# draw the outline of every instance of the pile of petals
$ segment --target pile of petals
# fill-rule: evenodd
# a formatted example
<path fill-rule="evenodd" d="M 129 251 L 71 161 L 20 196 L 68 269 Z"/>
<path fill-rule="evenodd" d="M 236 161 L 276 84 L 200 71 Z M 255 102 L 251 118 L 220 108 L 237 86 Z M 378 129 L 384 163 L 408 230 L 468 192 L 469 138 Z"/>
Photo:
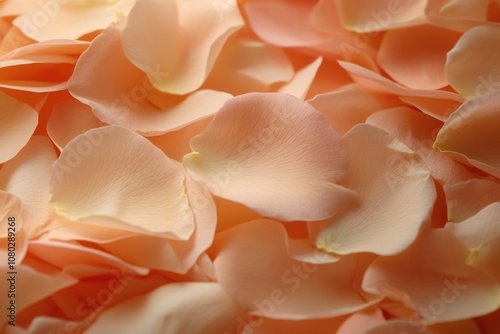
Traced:
<path fill-rule="evenodd" d="M 8 334 L 138 333 L 157 334 L 447 334 L 499 334 L 500 322 L 500 1 L 487 0 L 0 0 L 0 279 L 0 332 Z"/>

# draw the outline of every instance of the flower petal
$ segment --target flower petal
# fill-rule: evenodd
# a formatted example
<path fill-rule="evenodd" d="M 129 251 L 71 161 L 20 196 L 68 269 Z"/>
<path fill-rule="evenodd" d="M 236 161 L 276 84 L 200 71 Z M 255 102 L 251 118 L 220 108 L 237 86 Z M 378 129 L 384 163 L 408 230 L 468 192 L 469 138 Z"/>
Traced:
<path fill-rule="evenodd" d="M 194 230 L 194 217 L 187 198 L 184 184 L 185 179 L 179 167 L 146 139 L 125 128 L 114 126 L 110 126 L 91 130 L 77 137 L 65 146 L 54 166 L 51 182 L 52 194 L 52 204 L 58 213 L 72 220 L 88 219 L 93 216 L 101 223 L 118 224 L 122 228 L 127 228 L 145 233 L 158 234 L 187 240 Z"/>
<path fill-rule="evenodd" d="M 396 254 L 407 248 L 417 237 L 422 225 L 429 221 L 436 198 L 436 192 L 434 183 L 425 164 L 419 156 L 394 137 L 381 130 L 366 124 L 361 124 L 356 126 L 343 137 L 351 164 L 350 175 L 340 184 L 359 193 L 359 199 L 339 214 L 322 222 L 309 222 L 310 237 L 320 249 L 342 255 L 358 252 L 369 252 L 382 255 Z"/>
<path fill-rule="evenodd" d="M 343 178 L 347 172 L 348 164 L 342 142 L 338 136 L 327 124 L 318 111 L 305 102 L 289 95 L 274 93 L 251 93 L 230 99 L 217 114 L 212 122 L 202 133 L 191 140 L 191 146 L 194 152 L 184 156 L 183 163 L 195 180 L 200 181 L 215 195 L 241 203 L 266 216 L 287 220 L 314 220 L 323 219 L 332 215 L 347 202 L 352 199 L 352 192 L 334 184 Z"/>

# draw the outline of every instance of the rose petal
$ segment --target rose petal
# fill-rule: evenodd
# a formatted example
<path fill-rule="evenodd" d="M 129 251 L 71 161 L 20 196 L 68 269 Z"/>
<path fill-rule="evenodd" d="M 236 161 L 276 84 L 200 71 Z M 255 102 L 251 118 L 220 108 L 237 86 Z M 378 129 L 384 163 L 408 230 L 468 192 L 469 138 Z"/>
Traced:
<path fill-rule="evenodd" d="M 436 198 L 436 192 L 434 183 L 425 164 L 419 156 L 394 137 L 381 130 L 366 124 L 361 124 L 356 126 L 343 137 L 351 164 L 350 174 L 340 184 L 359 193 L 359 199 L 338 215 L 322 222 L 309 222 L 310 237 L 320 249 L 338 254 L 348 254 L 358 252 L 369 252 L 382 255 L 396 254 L 407 248 L 416 239 L 423 224 L 429 221 Z"/>
<path fill-rule="evenodd" d="M 446 74 L 451 86 L 456 89 L 459 93 L 468 98 L 484 96 L 489 93 L 500 89 L 499 80 L 500 82 L 500 27 L 485 25 L 473 28 L 464 33 L 453 48 L 448 54 L 445 68 Z"/>
<path fill-rule="evenodd" d="M 295 74 L 291 81 L 287 83 L 280 87 L 279 92 L 289 94 L 304 99 L 309 90 L 323 61 L 322 57 L 319 57 L 311 63 L 295 73 Z"/>
<path fill-rule="evenodd" d="M 184 184 L 185 179 L 178 166 L 144 138 L 125 128 L 114 126 L 110 126 L 91 130 L 77 137 L 65 146 L 54 166 L 51 182 L 53 196 L 51 202 L 58 213 L 73 220 L 94 218 L 101 223 L 117 224 L 121 227 L 176 238 L 187 240 L 194 230 L 194 216 L 187 198 Z"/>
<path fill-rule="evenodd" d="M 146 295 L 134 298 L 119 305 L 103 313 L 89 328 L 85 333 L 94 334 L 115 331 L 126 333 L 135 333 L 144 332 L 152 334 L 169 333 L 190 333 L 194 334 L 217 333 L 222 333 L 234 327 L 235 319 L 238 315 L 238 310 L 233 301 L 229 299 L 217 283 L 172 283 L 159 288 Z"/>
<path fill-rule="evenodd" d="M 14 157 L 27 143 L 36 128 L 38 121 L 38 113 L 29 106 L 14 99 L 0 91 L 0 102 L 3 108 L 2 112 L 0 114 L 0 163 L 3 163 Z"/>
<path fill-rule="evenodd" d="M 217 196 L 241 203 L 266 216 L 287 220 L 312 220 L 323 219 L 333 214 L 352 198 L 352 192 L 334 184 L 345 176 L 347 171 L 347 162 L 344 149 L 339 137 L 328 125 L 316 109 L 299 99 L 285 94 L 253 93 L 233 98 L 227 102 L 211 123 L 202 133 L 191 140 L 191 146 L 194 152 L 185 156 L 183 163 L 195 180 L 202 182 Z"/>
<path fill-rule="evenodd" d="M 500 147 L 500 133 L 498 129 L 500 126 L 500 92 L 495 92 L 483 97 L 478 98 L 467 101 L 456 111 L 452 114 L 438 133 L 434 146 L 442 152 L 446 153 L 455 159 L 459 161 L 467 163 L 482 170 L 500 179 L 500 157 L 498 154 Z"/>
<path fill-rule="evenodd" d="M 313 264 L 297 261 L 289 256 L 286 244 L 286 231 L 280 223 L 267 220 L 259 220 L 246 223 L 218 234 L 214 245 L 216 254 L 214 262 L 217 278 L 226 292 L 246 311 L 253 315 L 276 319 L 286 319 L 301 320 L 333 317 L 347 314 L 367 307 L 370 303 L 363 300 L 352 285 L 358 263 L 358 257 L 345 257 L 334 263 L 326 264 Z"/>

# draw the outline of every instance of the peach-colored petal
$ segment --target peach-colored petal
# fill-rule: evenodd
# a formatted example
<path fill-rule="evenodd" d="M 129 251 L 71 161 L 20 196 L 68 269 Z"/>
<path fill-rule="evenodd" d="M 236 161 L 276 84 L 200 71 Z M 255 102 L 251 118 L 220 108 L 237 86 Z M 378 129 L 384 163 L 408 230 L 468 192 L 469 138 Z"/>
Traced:
<path fill-rule="evenodd" d="M 276 319 L 287 319 L 300 320 L 333 317 L 347 314 L 366 307 L 370 304 L 362 299 L 353 285 L 353 281 L 358 263 L 357 256 L 345 257 L 334 263 L 326 264 L 314 264 L 298 261 L 289 256 L 286 245 L 286 231 L 280 223 L 267 220 L 260 220 L 246 223 L 218 234 L 214 246 L 217 254 L 214 261 L 217 278 L 225 290 L 246 311 L 253 315 Z"/>
<path fill-rule="evenodd" d="M 320 57 L 319 57 L 308 65 L 296 72 L 294 76 L 291 81 L 287 83 L 280 87 L 278 91 L 282 93 L 286 93 L 300 98 L 304 98 L 308 92 L 314 80 L 319 68 L 324 60 Z"/>
<path fill-rule="evenodd" d="M 404 97 L 413 97 L 411 104 L 415 103 L 418 105 L 418 101 L 422 100 L 427 107 L 422 111 L 437 119 L 444 121 L 452 111 L 456 109 L 457 105 L 461 104 L 465 100 L 459 94 L 446 91 L 426 89 L 411 89 L 398 84 L 386 78 L 379 74 L 355 64 L 343 61 L 339 61 L 340 66 L 347 70 L 355 82 L 368 89 L 376 92 Z M 449 103 L 449 108 L 443 108 L 443 102 Z M 441 103 L 430 103 L 433 99 L 437 102 L 442 101 Z"/>
<path fill-rule="evenodd" d="M 43 41 L 57 39 L 76 39 L 91 32 L 104 29 L 113 22 L 117 21 L 121 17 L 127 15 L 134 4 L 136 0 L 105 0 L 83 1 L 52 1 L 37 1 L 37 6 L 30 11 L 25 11 L 14 20 L 13 24 L 20 28 L 27 36 L 39 41 Z"/>
<path fill-rule="evenodd" d="M 488 205 L 496 202 L 500 202 L 500 185 L 497 181 L 482 179 L 470 179 L 470 180 L 455 184 L 445 187 L 446 199 L 448 210 L 448 221 L 453 222 L 459 222 L 471 217 Z"/>
<path fill-rule="evenodd" d="M 487 11 L 490 0 L 452 0 L 443 5 L 440 11 L 442 15 L 447 17 L 464 18 L 472 19 L 480 21 L 486 21 L 487 17 Z"/>
<path fill-rule="evenodd" d="M 445 70 L 446 74 L 451 86 L 464 96 L 470 98 L 483 96 L 494 91 L 500 90 L 500 27 L 485 25 L 473 28 L 464 33 L 452 50 L 448 53 Z"/>
<path fill-rule="evenodd" d="M 211 70 L 220 51 L 228 37 L 243 26 L 243 21 L 236 6 L 228 8 L 222 15 L 211 1 L 201 0 L 176 1 L 172 0 L 143 0 L 138 2 L 131 12 L 123 32 L 123 48 L 130 61 L 147 74 L 152 84 L 160 91 L 173 94 L 186 94 L 194 91 L 202 85 Z M 157 80 L 157 71 L 167 73 L 161 80 Z"/>
<path fill-rule="evenodd" d="M 380 257 L 374 261 L 365 273 L 363 284 L 364 289 L 369 292 L 386 296 L 399 301 L 415 310 L 408 318 L 409 322 L 416 326 L 423 326 L 441 322 L 456 321 L 486 314 L 496 310 L 500 303 L 500 284 L 490 276 L 475 268 L 467 265 L 465 261 L 469 252 L 448 230 L 439 229 L 429 231 L 407 250 L 399 255 L 390 257 Z"/>
<path fill-rule="evenodd" d="M 14 265 L 18 265 L 23 262 L 27 252 L 28 246 L 28 237 L 23 227 L 25 221 L 22 216 L 22 202 L 15 196 L 7 192 L 0 190 L 0 217 L 1 221 L 6 223 L 2 224 L 3 228 L 0 232 L 0 257 L 11 263 L 9 256 L 9 248 L 12 252 L 12 249 L 8 246 L 12 246 L 13 238 L 14 236 L 15 254 Z"/>
<path fill-rule="evenodd" d="M 47 132 L 51 139 L 61 151 L 67 143 L 77 136 L 91 129 L 104 125 L 93 113 L 90 107 L 74 99 L 56 104 L 54 107 L 47 124 Z"/>
<path fill-rule="evenodd" d="M 366 333 L 372 328 L 385 323 L 386 321 L 381 310 L 378 308 L 371 308 L 353 314 L 342 324 L 336 334 Z"/>
<path fill-rule="evenodd" d="M 184 185 L 185 179 L 179 167 L 146 139 L 125 128 L 114 126 L 110 126 L 91 130 L 77 137 L 65 146 L 54 166 L 51 182 L 52 198 L 52 205 L 58 213 L 73 220 L 86 219 L 93 217 L 101 223 L 119 224 L 123 228 L 129 227 L 135 230 L 187 240 L 194 230 L 194 217 L 187 198 Z"/>
<path fill-rule="evenodd" d="M 482 334 L 496 334 L 498 330 L 499 327 L 500 329 L 500 309 L 498 309 L 498 310 L 482 317 L 474 319 L 481 331 L 479 332 Z"/>
<path fill-rule="evenodd" d="M 202 90 L 194 93 L 186 98 L 159 93 L 153 87 L 145 74 L 131 63 L 123 52 L 120 39 L 120 31 L 116 26 L 112 26 L 91 42 L 87 51 L 82 55 L 77 64 L 73 75 L 68 83 L 68 89 L 73 96 L 82 102 L 92 107 L 93 112 L 100 120 L 109 124 L 124 126 L 148 135 L 159 135 L 182 127 L 215 113 L 231 95 L 226 93 L 209 90 Z M 164 78 L 164 72 L 156 72 L 156 78 Z M 88 73 L 94 73 L 89 78 Z"/>
<path fill-rule="evenodd" d="M 157 289 L 146 295 L 134 298 L 104 312 L 89 328 L 85 333 L 92 334 L 98 334 L 111 332 L 160 334 L 165 333 L 216 334 L 234 330 L 236 323 L 232 321 L 238 317 L 238 310 L 235 304 L 224 292 L 217 283 L 171 283 Z"/>
<path fill-rule="evenodd" d="M 407 1 L 377 0 L 337 0 L 341 21 L 345 29 L 360 32 L 372 32 L 396 28 L 421 23 L 424 18 L 424 14 L 427 0 Z"/>
<path fill-rule="evenodd" d="M 37 136 L 33 136 L 26 146 L 20 151 L 18 155 L 4 165 L 0 171 L 0 188 L 16 196 L 22 201 L 23 209 L 22 208 L 23 225 L 26 232 L 31 236 L 39 232 L 48 218 L 51 210 L 50 201 L 49 181 L 52 173 L 52 168 L 56 159 L 56 155 L 51 142 L 47 137 Z"/>
<path fill-rule="evenodd" d="M 452 113 L 438 134 L 434 146 L 441 151 L 462 162 L 468 163 L 500 179 L 500 157 L 498 153 L 500 146 L 500 133 L 498 130 L 500 126 L 500 90 L 483 97 L 472 99 L 467 101 L 456 111 Z"/>
<path fill-rule="evenodd" d="M 368 252 L 384 255 L 396 254 L 407 248 L 417 237 L 422 225 L 429 221 L 436 198 L 436 192 L 434 183 L 425 164 L 419 156 L 390 134 L 367 124 L 361 124 L 356 126 L 343 137 L 351 164 L 350 173 L 340 184 L 359 193 L 359 199 L 339 214 L 322 222 L 309 222 L 310 237 L 320 249 L 338 254 L 348 254 L 356 252 Z"/>
<path fill-rule="evenodd" d="M 2 110 L 0 114 L 0 163 L 3 163 L 14 157 L 27 143 L 36 128 L 38 121 L 38 113 L 29 106 L 1 92 L 0 93 L 0 103 L 2 106 Z"/>
<path fill-rule="evenodd" d="M 329 123 L 339 134 L 343 135 L 351 129 L 356 124 L 365 122 L 366 118 L 374 112 L 382 109 L 381 105 L 373 95 L 364 91 L 353 89 L 346 89 L 318 95 L 308 101 L 312 106 L 318 109 Z"/>
<path fill-rule="evenodd" d="M 497 255 L 500 254 L 500 220 L 497 218 L 500 217 L 500 201 L 487 206 L 483 209 L 473 216 L 459 223 L 449 223 L 444 227 L 452 232 L 470 251 L 470 255 L 468 259 L 468 263 L 485 271 L 490 273 L 500 281 L 500 257 Z"/>
<path fill-rule="evenodd" d="M 37 42 L 24 35 L 20 29 L 14 26 L 10 26 L 6 32 L 4 36 L 0 37 L 0 57 L 2 57 L 6 54 L 16 49 L 18 49 Z"/>
<path fill-rule="evenodd" d="M 396 137 L 411 149 L 418 153 L 425 162 L 433 178 L 446 185 L 466 181 L 477 176 L 465 166 L 433 149 L 433 144 L 435 136 L 443 124 L 443 123 L 429 116 L 408 107 L 397 107 L 379 111 L 369 116 L 366 122 L 380 128 Z"/>
<path fill-rule="evenodd" d="M 29 327 L 27 333 L 33 334 L 56 333 L 67 333 L 73 331 L 77 331 L 86 327 L 83 322 L 73 321 L 68 321 L 67 319 L 63 319 L 52 317 L 42 316 L 38 316 L 31 322 Z"/>
<path fill-rule="evenodd" d="M 444 69 L 446 61 L 446 53 L 451 50 L 460 36 L 459 33 L 444 29 L 428 25 L 411 27 L 388 31 L 382 39 L 377 59 L 379 65 L 385 71 L 394 79 L 398 82 L 410 88 L 419 89 L 438 89 L 448 85 L 448 81 Z"/>
<path fill-rule="evenodd" d="M 191 140 L 193 152 L 184 157 L 183 163 L 195 180 L 202 182 L 215 195 L 241 203 L 266 216 L 287 220 L 318 220 L 331 216 L 352 198 L 353 192 L 335 184 L 347 174 L 348 163 L 343 145 L 338 136 L 328 125 L 317 110 L 305 102 L 289 95 L 277 93 L 252 93 L 239 96 L 229 100 L 217 114 L 212 122 L 202 133 Z"/>
<path fill-rule="evenodd" d="M 326 333 L 331 334 L 336 333 L 336 331 L 345 319 L 346 316 L 322 319 L 289 320 L 275 319 L 266 318 L 252 315 L 248 315 L 250 316 L 238 318 L 238 321 L 241 325 L 241 331 L 236 332 L 243 334 L 249 333 L 254 334 L 267 334 L 282 333 L 293 334 L 316 333 Z"/>
<path fill-rule="evenodd" d="M 257 40 L 245 38 L 235 38 L 228 41 L 227 45 L 225 45 L 215 63 L 212 71 L 205 82 L 205 87 L 237 95 L 250 92 L 263 92 L 271 90 L 271 85 L 290 81 L 294 75 L 294 69 L 284 50 L 264 43 Z"/>

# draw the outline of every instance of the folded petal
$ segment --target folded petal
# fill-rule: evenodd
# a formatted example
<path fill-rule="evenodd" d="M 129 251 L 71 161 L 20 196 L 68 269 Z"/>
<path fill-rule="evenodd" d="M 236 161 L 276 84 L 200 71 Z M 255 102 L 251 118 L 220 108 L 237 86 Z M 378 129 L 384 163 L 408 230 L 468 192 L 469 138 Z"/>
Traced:
<path fill-rule="evenodd" d="M 185 240 L 192 234 L 194 227 L 194 216 L 186 195 L 185 179 L 179 167 L 146 139 L 125 128 L 113 126 L 90 130 L 77 137 L 66 145 L 55 164 L 51 180 L 52 204 L 58 213 L 72 220 L 93 219 L 103 224 L 108 224 L 124 229 L 162 235 Z"/>
<path fill-rule="evenodd" d="M 460 36 L 460 34 L 449 30 L 428 25 L 420 25 L 414 27 L 392 30 L 384 34 L 377 57 L 378 64 L 390 76 L 398 82 L 410 88 L 419 89 L 438 89 L 448 85 L 448 81 L 444 69 L 447 51 L 451 50 Z"/>
<path fill-rule="evenodd" d="M 382 130 L 366 124 L 361 124 L 356 126 L 343 137 L 351 165 L 350 174 L 340 184 L 358 193 L 358 199 L 350 206 L 330 219 L 320 222 L 309 222 L 310 237 L 320 249 L 338 254 L 348 254 L 358 252 L 369 252 L 382 255 L 391 255 L 399 253 L 412 244 L 417 237 L 422 226 L 429 221 L 436 198 L 434 182 L 425 164 L 418 155 L 394 137 Z"/>
<path fill-rule="evenodd" d="M 107 332 L 137 333 L 142 332 L 153 334 L 170 333 L 215 334 L 234 330 L 238 313 L 235 303 L 228 297 L 217 283 L 171 283 L 156 289 L 148 294 L 131 299 L 103 313 L 89 328 L 85 333 L 92 334 L 99 334 Z"/>
<path fill-rule="evenodd" d="M 323 61 L 322 57 L 318 57 L 318 58 L 308 65 L 297 71 L 291 80 L 280 87 L 279 92 L 289 94 L 295 96 L 299 98 L 305 98 L 312 84 Z"/>
<path fill-rule="evenodd" d="M 0 163 L 7 161 L 13 157 L 24 147 L 35 130 L 38 123 L 38 113 L 28 105 L 20 102 L 0 91 L 0 102 L 2 106 L 2 111 L 0 114 Z"/>
<path fill-rule="evenodd" d="M 236 6 L 230 8 L 221 16 L 212 2 L 201 0 L 175 1 L 150 0 L 144 0 L 138 2 L 131 12 L 126 26 L 123 32 L 123 46 L 125 53 L 131 62 L 147 74 L 151 82 L 159 91 L 174 94 L 186 94 L 194 91 L 202 85 L 211 70 L 222 47 L 229 36 L 243 26 L 243 21 Z M 168 74 L 159 81 L 156 74 L 159 70 Z"/>
<path fill-rule="evenodd" d="M 500 91 L 485 96 L 469 100 L 462 105 L 452 114 L 438 133 L 434 146 L 441 151 L 462 162 L 467 163 L 481 170 L 500 179 L 500 157 L 498 154 L 500 147 L 500 133 L 498 129 L 500 126 Z"/>
<path fill-rule="evenodd" d="M 451 86 L 462 95 L 468 98 L 479 97 L 500 89 L 500 27 L 487 25 L 483 25 L 471 29 L 465 32 L 448 54 L 445 68 L 446 74 Z"/>
<path fill-rule="evenodd" d="M 252 93 L 232 98 L 219 111 L 212 122 L 202 133 L 191 140 L 193 152 L 184 157 L 183 163 L 195 180 L 200 181 L 215 195 L 243 204 L 266 216 L 287 220 L 314 220 L 323 219 L 330 216 L 352 198 L 352 192 L 334 184 L 343 178 L 347 174 L 348 163 L 343 145 L 338 135 L 328 125 L 317 110 L 305 102 L 289 95 L 276 93 Z"/>
<path fill-rule="evenodd" d="M 353 283 L 359 263 L 357 256 L 345 257 L 336 262 L 327 264 L 306 263 L 293 259 L 288 253 L 286 242 L 286 231 L 280 223 L 268 220 L 259 220 L 246 223 L 217 234 L 214 246 L 215 258 L 214 262 L 217 279 L 225 290 L 244 310 L 252 315 L 275 319 L 305 320 L 341 316 L 364 308 L 370 305 L 358 293 Z"/>
<path fill-rule="evenodd" d="M 386 296 L 414 309 L 413 313 L 408 316 L 410 324 L 419 327 L 441 322 L 455 321 L 483 315 L 492 312 L 500 306 L 500 285 L 495 279 L 479 270 L 466 264 L 466 259 L 469 253 L 466 247 L 447 230 L 439 229 L 426 232 L 417 242 L 404 252 L 398 255 L 389 257 L 380 257 L 373 262 L 367 270 L 364 277 L 363 286 L 367 292 Z"/>

